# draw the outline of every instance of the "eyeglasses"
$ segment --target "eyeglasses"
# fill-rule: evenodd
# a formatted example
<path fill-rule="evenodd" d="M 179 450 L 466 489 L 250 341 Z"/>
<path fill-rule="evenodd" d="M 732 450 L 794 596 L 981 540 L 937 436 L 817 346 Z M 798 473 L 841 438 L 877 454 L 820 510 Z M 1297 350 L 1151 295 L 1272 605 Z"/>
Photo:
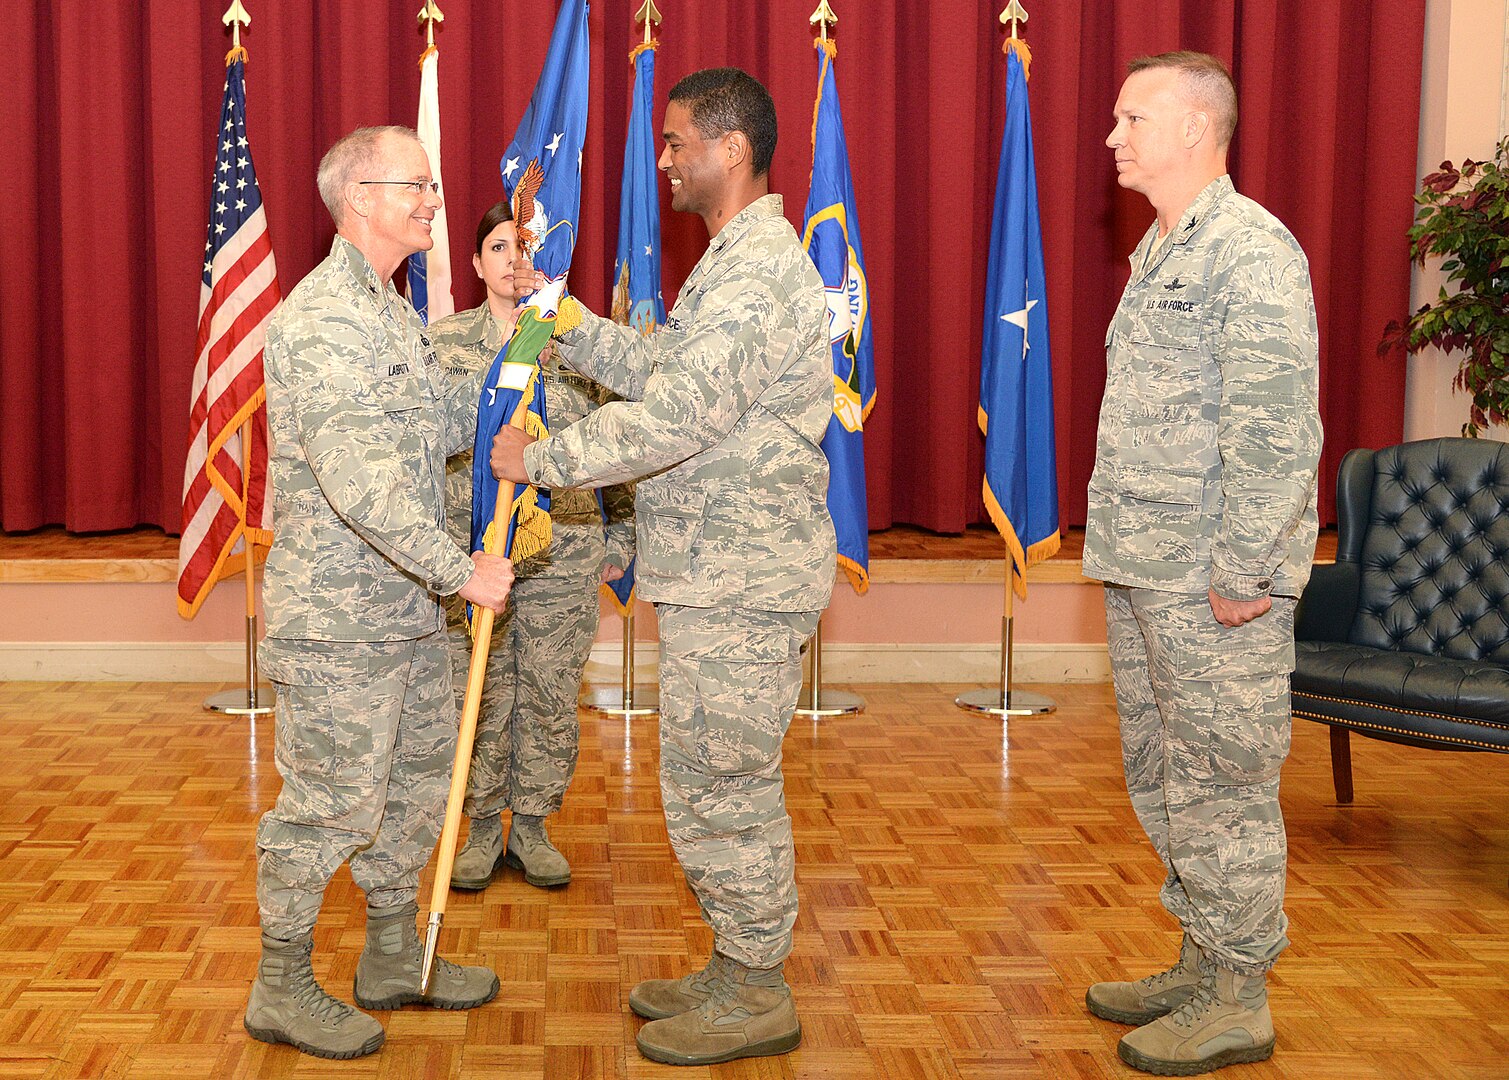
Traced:
<path fill-rule="evenodd" d="M 370 180 L 368 181 L 360 181 L 358 185 L 392 185 L 405 187 L 415 194 L 423 196 L 426 192 L 438 195 L 440 191 L 440 185 L 439 181 L 415 180 L 410 181 L 396 180 Z"/>

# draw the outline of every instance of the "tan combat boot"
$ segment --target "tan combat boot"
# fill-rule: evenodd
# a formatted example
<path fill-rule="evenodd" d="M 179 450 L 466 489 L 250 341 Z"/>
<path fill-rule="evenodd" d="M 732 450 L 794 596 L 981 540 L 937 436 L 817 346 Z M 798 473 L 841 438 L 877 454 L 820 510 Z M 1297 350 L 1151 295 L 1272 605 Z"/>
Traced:
<path fill-rule="evenodd" d="M 699 1007 L 712 995 L 716 980 L 727 971 L 731 962 L 714 951 L 704 968 L 675 980 L 663 979 L 642 981 L 634 987 L 629 996 L 630 1009 L 637 1015 L 652 1020 L 672 1017 Z"/>
<path fill-rule="evenodd" d="M 498 977 L 488 968 L 479 966 L 463 967 L 437 957 L 428 995 L 420 994 L 421 945 L 416 928 L 417 903 L 410 903 L 394 908 L 368 910 L 366 943 L 357 968 L 354 983 L 356 1001 L 364 1008 L 378 1010 L 395 1009 L 410 1003 L 451 1010 L 472 1008 L 493 1000 L 500 988 Z"/>
<path fill-rule="evenodd" d="M 1188 1000 L 1167 1015 L 1129 1033 L 1121 1039 L 1118 1050 L 1123 1061 L 1137 1069 L 1159 1075 L 1180 1076 L 1200 1075 L 1232 1064 L 1264 1061 L 1272 1055 L 1275 1039 L 1263 975 L 1246 976 L 1221 968 L 1207 965 L 1203 977 Z"/>
<path fill-rule="evenodd" d="M 752 969 L 732 960 L 726 960 L 727 968 L 713 980 L 713 991 L 702 1005 L 669 1018 L 655 1020 L 642 1026 L 636 1038 L 639 1049 L 647 1058 L 674 1065 L 706 1065 L 747 1057 L 783 1054 L 795 1049 L 801 1042 L 801 1031 L 790 990 L 783 980 L 781 964 L 769 969 Z"/>
<path fill-rule="evenodd" d="M 269 1043 L 287 1043 L 305 1054 L 330 1059 L 351 1059 L 373 1053 L 382 1046 L 386 1035 L 378 1021 L 329 995 L 316 983 L 311 966 L 312 937 L 308 936 L 286 941 L 263 934 L 258 976 L 254 981 L 243 1023 L 250 1037 Z"/>
<path fill-rule="evenodd" d="M 1144 1025 L 1169 1013 L 1189 998 L 1201 977 L 1199 965 L 1200 948 L 1186 933 L 1181 944 L 1179 961 L 1169 970 L 1132 982 L 1103 982 L 1092 985 L 1086 992 L 1086 1003 L 1090 1012 L 1099 1018 L 1125 1024 Z"/>
<path fill-rule="evenodd" d="M 451 887 L 458 890 L 473 891 L 485 889 L 491 882 L 498 868 L 503 863 L 504 847 L 500 819 L 496 816 L 472 820 L 466 843 L 456 857 L 452 867 Z"/>
<path fill-rule="evenodd" d="M 566 859 L 551 842 L 544 828 L 543 817 L 524 815 L 515 812 L 512 817 L 505 855 L 507 865 L 524 871 L 526 883 L 538 887 L 549 887 L 567 884 L 572 873 Z"/>

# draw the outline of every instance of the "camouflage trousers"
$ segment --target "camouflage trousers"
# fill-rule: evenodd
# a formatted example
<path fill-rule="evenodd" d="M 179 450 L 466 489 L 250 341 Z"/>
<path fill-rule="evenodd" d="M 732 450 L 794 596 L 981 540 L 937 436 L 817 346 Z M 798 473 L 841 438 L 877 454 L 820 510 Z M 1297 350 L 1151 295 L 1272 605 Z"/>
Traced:
<path fill-rule="evenodd" d="M 790 953 L 797 910 L 792 829 L 784 800 L 782 745 L 801 687 L 800 648 L 816 628 L 820 614 L 691 608 L 657 604 L 660 650 L 660 783 L 669 839 L 721 954 L 750 966 L 770 968 Z"/>
<path fill-rule="evenodd" d="M 1206 596 L 1108 585 L 1105 592 L 1109 649 L 1119 715 L 1126 781 L 1132 805 L 1167 871 L 1160 899 L 1184 930 L 1223 967 L 1247 975 L 1267 972 L 1288 942 L 1283 907 L 1288 846 L 1279 801 L 1279 775 L 1291 739 L 1290 678 L 1294 664 L 1294 599 L 1274 596 L 1272 611 L 1240 627 L 1228 629 L 1215 621 Z"/>
<path fill-rule="evenodd" d="M 521 562 L 505 612 L 495 620 L 464 811 L 472 819 L 496 816 L 506 809 L 532 816 L 546 816 L 559 810 L 577 764 L 579 744 L 578 699 L 583 671 L 599 622 L 598 588 L 605 546 L 601 523 L 580 524 L 553 522 L 551 547 L 539 556 Z M 456 597 L 447 599 L 447 613 L 457 710 L 464 702 L 472 649 Z"/>
<path fill-rule="evenodd" d="M 343 642 L 267 639 L 261 645 L 261 666 L 277 690 L 275 763 L 284 783 L 275 804 L 261 819 L 257 833 L 257 895 L 263 930 L 287 940 L 312 931 L 326 886 L 338 867 L 349 859 L 353 881 L 366 892 L 371 907 L 390 907 L 416 900 L 421 872 L 438 840 L 458 733 L 445 635 L 438 631 L 421 639 L 389 642 Z"/>

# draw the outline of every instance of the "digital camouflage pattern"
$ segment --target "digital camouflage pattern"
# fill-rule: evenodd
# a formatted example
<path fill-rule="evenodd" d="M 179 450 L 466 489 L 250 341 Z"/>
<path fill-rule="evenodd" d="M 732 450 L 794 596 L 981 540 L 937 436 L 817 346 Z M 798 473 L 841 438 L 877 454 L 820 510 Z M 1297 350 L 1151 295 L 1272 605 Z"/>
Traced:
<path fill-rule="evenodd" d="M 783 214 L 780 195 L 766 195 L 738 213 L 718 232 L 684 284 L 665 324 L 649 336 L 586 312 L 582 326 L 563 335 L 558 346 L 567 363 L 626 400 L 608 404 L 524 451 L 530 479 L 549 487 L 600 486 L 645 476 L 636 490 L 638 595 L 653 602 L 697 607 L 732 606 L 771 611 L 821 611 L 829 603 L 836 564 L 835 536 L 826 504 L 828 466 L 819 444 L 832 410 L 832 364 L 827 341 L 827 308 L 821 279 Z"/>
<path fill-rule="evenodd" d="M 265 356 L 276 535 L 262 584 L 268 634 L 260 649 L 263 670 L 277 689 L 276 760 L 284 788 L 258 828 L 258 894 L 264 931 L 284 939 L 312 929 L 325 886 L 337 867 L 349 857 L 354 878 L 377 907 L 413 901 L 420 871 L 435 846 L 458 730 L 439 596 L 458 591 L 473 573 L 471 558 L 444 532 L 444 454 L 471 442 L 481 384 L 448 386 L 415 312 L 348 241 L 337 236 L 329 256 L 285 298 L 269 326 Z"/>
<path fill-rule="evenodd" d="M 437 596 L 457 593 L 474 571 L 468 552 L 448 537 L 443 524 L 445 454 L 469 444 L 474 435 L 481 375 L 473 385 L 447 384 L 416 313 L 389 282 L 382 282 L 355 246 L 338 236 L 328 257 L 288 295 L 270 321 L 265 351 L 275 539 L 266 562 L 263 591 L 269 637 L 345 641 L 414 639 L 444 626 Z"/>
<path fill-rule="evenodd" d="M 646 475 L 636 488 L 639 594 L 656 602 L 660 641 L 661 789 L 671 842 L 722 954 L 753 967 L 772 968 L 789 953 L 796 910 L 794 855 L 780 769 L 780 742 L 793 712 L 801 680 L 799 651 L 829 600 L 836 570 L 836 540 L 826 505 L 828 466 L 819 444 L 832 410 L 832 371 L 823 283 L 782 212 L 781 198 L 771 194 L 743 209 L 718 232 L 683 287 L 665 325 L 647 337 L 587 313 L 582 326 L 561 336 L 560 349 L 567 362 L 624 398 L 525 450 L 528 475 L 545 485 L 599 485 Z"/>
<path fill-rule="evenodd" d="M 1222 967 L 1249 975 L 1268 970 L 1287 943 L 1284 900 L 1287 846 L 1279 799 L 1280 770 L 1290 748 L 1290 679 L 1294 661 L 1294 599 L 1275 596 L 1272 611 L 1238 628 L 1216 628 L 1207 596 L 1111 586 L 1105 589 L 1108 636 L 1121 729 L 1126 780 L 1132 805 L 1167 871 L 1160 899 L 1189 935 Z"/>
<path fill-rule="evenodd" d="M 1318 407 L 1318 335 L 1307 261 L 1294 236 L 1260 205 L 1236 193 L 1224 175 L 1204 188 L 1159 248 L 1155 222 L 1131 257 L 1132 273 L 1107 335 L 1107 378 L 1100 416 L 1095 467 L 1090 483 L 1084 562 L 1085 575 L 1121 584 L 1203 595 L 1209 587 L 1232 600 L 1253 600 L 1270 593 L 1297 597 L 1308 578 L 1317 533 L 1316 478 L 1322 438 Z"/>
<path fill-rule="evenodd" d="M 262 669 L 278 690 L 275 761 L 284 783 L 275 804 L 261 819 L 257 833 L 258 864 L 257 891 L 263 931 L 288 941 L 312 931 L 326 885 L 339 866 L 349 859 L 352 879 L 366 892 L 370 907 L 384 908 L 416 901 L 420 875 L 438 839 L 454 756 L 457 725 L 445 633 L 437 631 L 417 640 L 362 642 L 264 640 L 261 650 Z"/>
<path fill-rule="evenodd" d="M 1107 335 L 1107 380 L 1089 495 L 1084 571 L 1106 582 L 1108 645 L 1121 722 L 1125 773 L 1133 806 L 1169 872 L 1160 898 L 1190 936 L 1220 965 L 1244 973 L 1265 972 L 1286 944 L 1283 902 L 1287 847 L 1278 797 L 1278 773 L 1288 751 L 1295 598 L 1309 577 L 1317 529 L 1316 479 L 1322 437 L 1318 409 L 1318 338 L 1307 260 L 1291 233 L 1223 176 L 1207 184 L 1160 246 L 1155 222 L 1132 256 L 1132 274 Z M 1210 589 L 1233 601 L 1273 596 L 1271 611 L 1235 629 L 1217 622 L 1207 596 Z"/>
<path fill-rule="evenodd" d="M 622 569 L 633 558 L 633 486 L 619 484 L 602 492 L 608 517 L 606 532 L 596 498 L 588 489 L 553 490 L 551 546 L 514 567 L 516 578 L 506 611 L 495 621 L 464 810 L 471 819 L 494 816 L 506 809 L 537 817 L 557 812 L 574 771 L 578 752 L 577 702 L 582 674 L 599 621 L 597 590 L 604 557 Z M 465 383 L 489 366 L 504 343 L 502 329 L 484 305 L 436 322 L 429 330 L 447 378 Z M 551 426 L 574 423 L 609 399 L 606 391 L 562 365 L 551 347 L 540 363 Z M 447 531 L 463 547 L 470 543 L 473 455 L 469 449 L 447 461 L 446 505 Z M 458 710 L 464 700 L 472 649 L 458 597 L 445 601 Z"/>
<path fill-rule="evenodd" d="M 663 604 L 656 607 L 662 651 L 660 666 L 660 781 L 669 839 L 722 955 L 753 968 L 771 968 L 790 953 L 797 910 L 792 825 L 784 803 L 781 747 L 802 685 L 800 648 L 816 629 L 820 614 L 695 608 Z"/>

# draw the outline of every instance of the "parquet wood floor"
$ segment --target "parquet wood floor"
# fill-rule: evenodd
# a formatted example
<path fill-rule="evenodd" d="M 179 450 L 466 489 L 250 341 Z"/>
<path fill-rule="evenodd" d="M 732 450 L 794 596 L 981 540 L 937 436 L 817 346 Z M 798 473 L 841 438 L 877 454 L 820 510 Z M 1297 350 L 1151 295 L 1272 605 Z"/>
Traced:
<path fill-rule="evenodd" d="M 443 941 L 449 955 L 491 962 L 504 980 L 499 1000 L 469 1014 L 409 1010 L 383 1015 L 390 1041 L 377 1057 L 329 1063 L 249 1040 L 239 1023 L 258 950 L 251 853 L 255 819 L 277 792 L 270 727 L 201 712 L 202 684 L 0 684 L 0 1077 L 285 1078 L 911 1078 L 1124 1077 L 1114 1046 L 1123 1029 L 1088 1016 L 1081 1000 L 1087 982 L 1161 968 L 1178 943 L 1154 896 L 1160 873 L 1126 802 L 1107 686 L 1039 686 L 1061 702 L 1058 714 L 1001 724 L 954 710 L 949 686 L 861 686 L 870 710 L 857 717 L 793 727 L 786 744 L 789 806 L 795 821 L 802 911 L 789 972 L 806 1028 L 803 1047 L 786 1058 L 676 1071 L 639 1058 L 625 996 L 639 978 L 679 974 L 711 945 L 667 845 L 659 809 L 654 724 L 584 717 L 581 769 L 553 832 L 575 868 L 571 886 L 547 894 L 510 875 L 479 896 L 454 895 Z M 1289 901 L 1292 944 L 1270 981 L 1280 1044 L 1273 1062 L 1226 1071 L 1232 1078 L 1505 1078 L 1509 1069 L 1509 759 L 1421 751 L 1355 740 L 1356 804 L 1334 805 L 1324 730 L 1300 721 L 1283 784 L 1292 853 Z M 317 973 L 346 997 L 363 937 L 359 896 L 344 870 L 330 890 L 315 941 Z"/>

